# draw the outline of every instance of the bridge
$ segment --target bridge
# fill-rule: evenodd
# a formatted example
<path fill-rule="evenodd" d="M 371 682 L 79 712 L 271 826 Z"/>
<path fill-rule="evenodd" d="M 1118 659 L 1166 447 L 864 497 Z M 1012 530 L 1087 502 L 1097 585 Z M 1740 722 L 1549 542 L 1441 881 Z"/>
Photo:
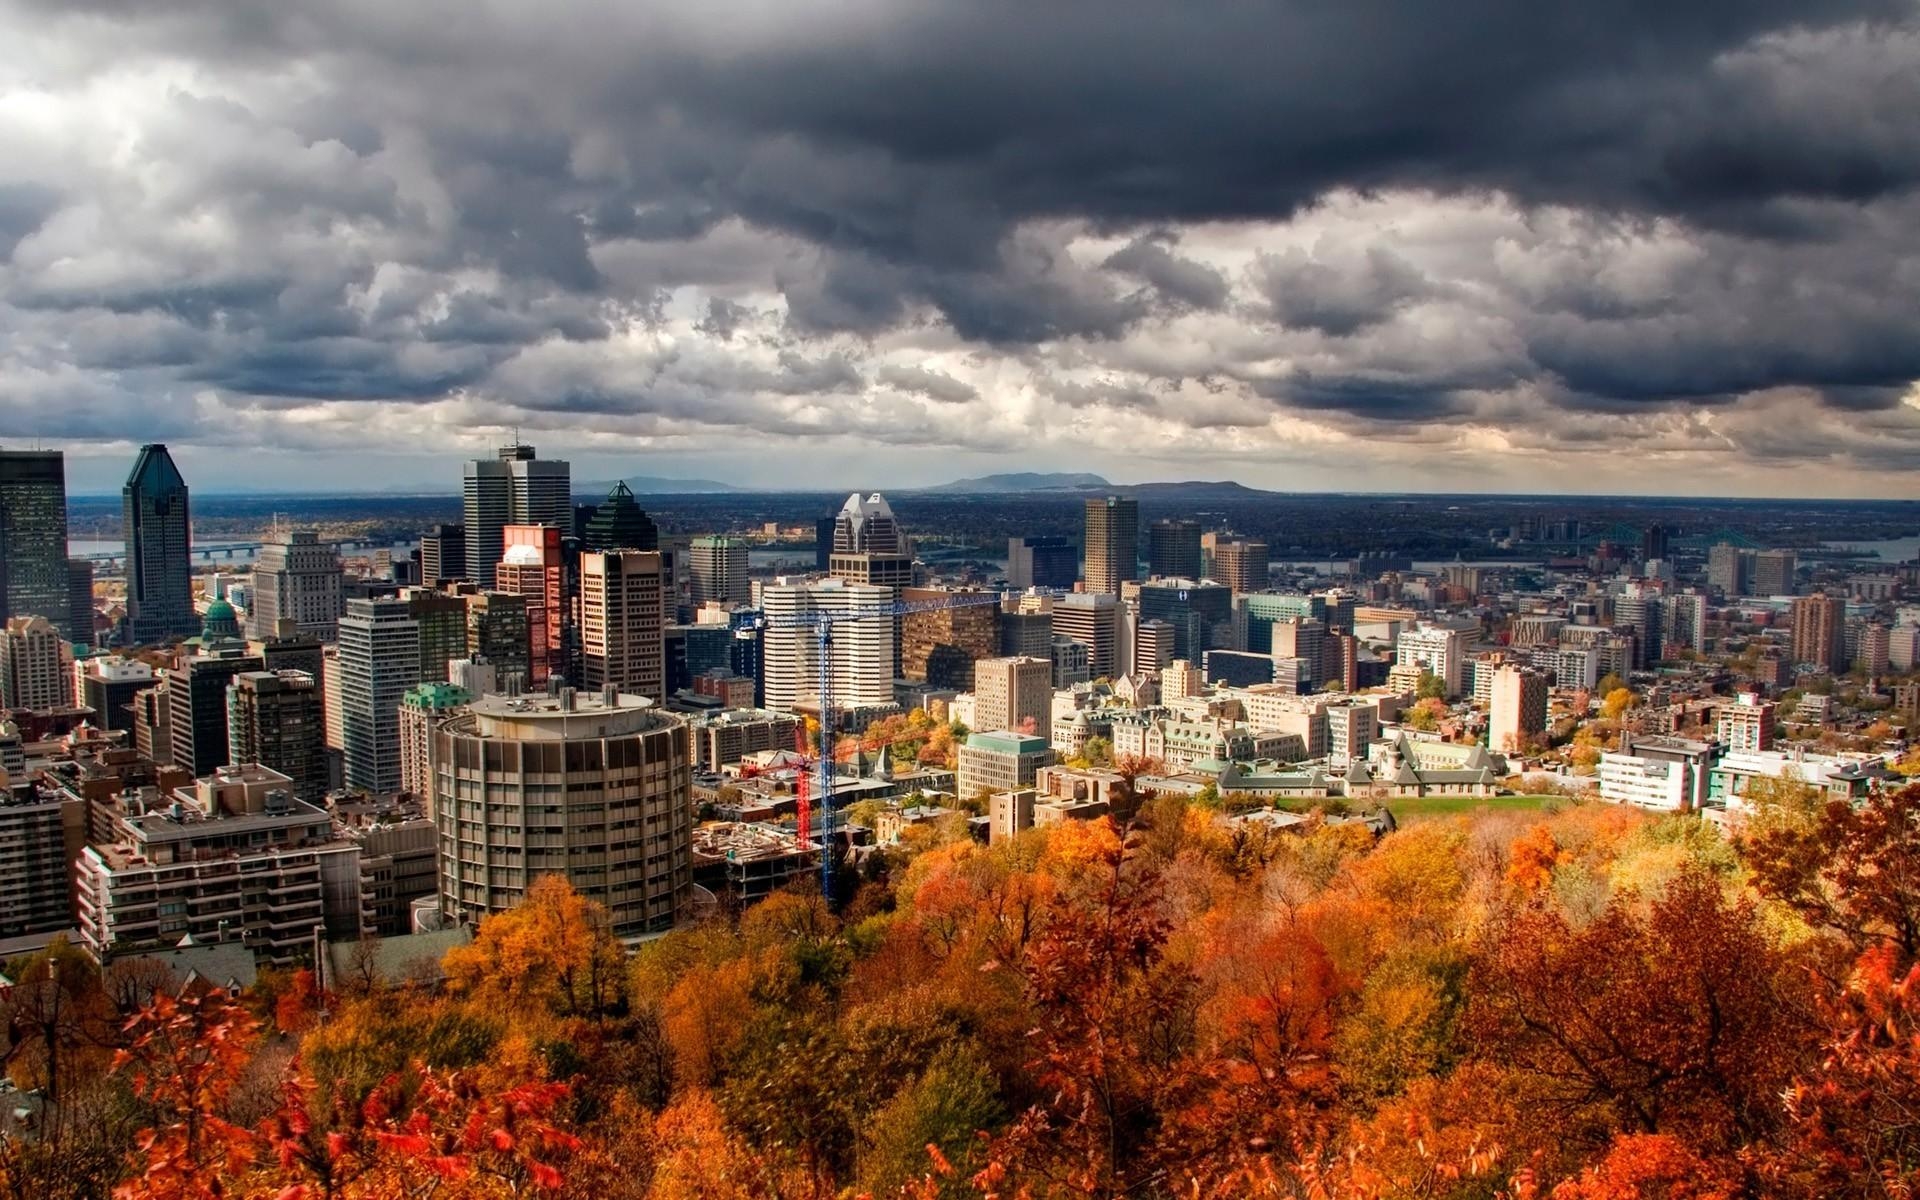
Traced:
<path fill-rule="evenodd" d="M 221 542 L 192 547 L 189 554 L 193 560 L 205 562 L 255 556 L 266 543 L 262 541 L 243 541 L 239 542 Z M 332 546 L 338 551 L 344 551 L 391 548 L 393 541 L 385 539 L 348 538 L 323 541 L 322 544 Z M 126 556 L 124 549 L 119 551 L 99 552 L 70 556 L 76 559 L 110 567 L 121 565 Z"/>

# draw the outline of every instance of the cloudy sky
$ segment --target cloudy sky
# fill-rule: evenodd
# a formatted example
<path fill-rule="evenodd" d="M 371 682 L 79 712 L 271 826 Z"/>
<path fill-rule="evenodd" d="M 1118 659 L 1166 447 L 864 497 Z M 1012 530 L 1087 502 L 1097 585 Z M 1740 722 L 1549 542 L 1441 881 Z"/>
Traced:
<path fill-rule="evenodd" d="M 1114 479 L 1227 478 L 1283 489 L 1520 490 L 1915 496 L 1920 445 L 1920 12 L 1915 0 L 1099 0 L 569 1 L 441 0 L 0 0 L 0 438 L 67 447 L 74 490 L 118 485 L 139 441 L 166 440 L 198 488 L 454 486 L 458 461 L 519 433 L 587 478 L 639 472 L 769 485 L 902 486 L 1003 469 L 1098 470 Z"/>

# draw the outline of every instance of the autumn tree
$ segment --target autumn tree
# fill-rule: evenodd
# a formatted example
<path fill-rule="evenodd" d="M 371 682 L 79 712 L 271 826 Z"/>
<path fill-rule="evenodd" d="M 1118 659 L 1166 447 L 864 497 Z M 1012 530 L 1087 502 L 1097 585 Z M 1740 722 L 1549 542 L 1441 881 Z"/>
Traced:
<path fill-rule="evenodd" d="M 484 918 L 472 944 L 451 949 L 442 963 L 452 987 L 466 995 L 495 997 L 515 1006 L 540 1004 L 567 1015 L 605 1015 L 620 1002 L 625 958 L 604 906 L 577 893 L 562 875 L 546 875 L 536 880 L 519 906 Z"/>
<path fill-rule="evenodd" d="M 1469 982 L 1469 1024 L 1482 1053 L 1523 1077 L 1537 1106 L 1562 1124 L 1569 1139 L 1598 1146 L 1615 1127 L 1643 1133 L 1677 1133 L 1725 1150 L 1767 1133 L 1778 1121 L 1777 1097 L 1811 1031 L 1799 1006 L 1787 994 L 1793 976 L 1781 966 L 1750 900 L 1729 901 L 1717 879 L 1696 869 L 1680 876 L 1645 910 L 1631 893 L 1617 896 L 1597 918 L 1580 928 L 1545 903 L 1527 905 L 1488 927 L 1478 949 Z"/>
<path fill-rule="evenodd" d="M 1810 820 L 1776 822 L 1763 826 L 1745 845 L 1745 858 L 1762 893 L 1785 904 L 1811 925 L 1839 935 L 1856 954 L 1877 945 L 1889 945 L 1896 951 L 1895 969 L 1903 969 L 1920 958 L 1920 785 L 1909 785 L 1894 792 L 1873 797 L 1858 807 L 1845 799 L 1833 799 L 1818 807 Z"/>

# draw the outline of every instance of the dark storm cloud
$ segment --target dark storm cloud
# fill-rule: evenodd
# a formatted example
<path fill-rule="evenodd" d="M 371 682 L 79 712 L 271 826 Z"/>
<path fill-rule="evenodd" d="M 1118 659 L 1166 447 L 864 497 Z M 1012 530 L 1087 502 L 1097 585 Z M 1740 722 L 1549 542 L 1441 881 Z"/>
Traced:
<path fill-rule="evenodd" d="M 1912 0 L 1622 0 L 1604 12 L 1567 0 L 1285 2 L 857 0 L 825 7 L 715 3 L 586 4 L 554 12 L 505 3 L 0 0 L 0 26 L 60 46 L 14 69 L 33 89 L 57 94 L 159 62 L 192 68 L 150 111 L 110 113 L 135 131 L 119 142 L 14 157 L 0 200 L 0 325 L 39 372 L 60 352 L 82 367 L 142 373 L 114 386 L 173 392 L 205 387 L 268 397 L 423 399 L 461 390 L 607 414 L 744 410 L 747 395 L 805 402 L 881 384 L 936 403 L 995 398 L 961 378 L 863 359 L 890 335 L 938 330 L 984 351 L 1023 358 L 1088 345 L 1171 362 L 1142 373 L 1157 381 L 1236 379 L 1279 409 L 1409 427 L 1737 404 L 1742 394 L 1798 386 L 1829 409 L 1891 414 L 1884 435 L 1914 453 L 1901 396 L 1920 370 L 1914 191 L 1920 171 L 1920 27 Z M 1449 246 L 1388 225 L 1355 239 L 1257 246 L 1229 272 L 1198 247 L 1214 224 L 1314 225 L 1348 199 L 1408 194 L 1446 205 L 1576 214 L 1571 230 L 1463 228 Z M 618 363 L 542 359 L 558 343 L 587 352 L 633 328 L 658 329 L 679 287 L 766 295 L 765 309 L 706 293 L 686 330 L 729 347 L 786 338 L 780 360 L 727 372 L 700 355 L 663 359 L 668 388 L 617 381 Z M 1067 407 L 1124 407 L 1182 418 L 1134 379 L 1057 379 L 1039 363 L 1040 393 Z M 1255 330 L 1208 346 L 1133 346 L 1128 339 L 1186 317 Z M 1190 408 L 1193 428 L 1251 419 L 1225 405 Z M 1485 392 L 1551 397 L 1495 411 Z M 1075 256 L 1080 234 L 1106 239 L 1101 253 Z"/>

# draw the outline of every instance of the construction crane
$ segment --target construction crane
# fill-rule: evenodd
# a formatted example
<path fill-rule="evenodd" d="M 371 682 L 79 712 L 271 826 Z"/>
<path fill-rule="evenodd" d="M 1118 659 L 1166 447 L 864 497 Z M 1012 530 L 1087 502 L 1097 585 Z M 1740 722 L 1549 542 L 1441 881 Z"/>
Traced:
<path fill-rule="evenodd" d="M 1003 594 L 997 591 L 955 593 L 937 598 L 912 600 L 838 611 L 820 611 L 762 616 L 758 624 L 760 628 L 810 629 L 815 633 L 818 668 L 817 688 L 820 713 L 820 747 L 811 781 L 803 774 L 796 790 L 796 834 L 802 843 L 810 839 L 813 811 L 818 811 L 821 829 L 821 893 L 831 899 L 833 876 L 833 840 L 837 815 L 834 802 L 835 778 L 834 745 L 836 712 L 833 697 L 833 630 L 838 626 L 859 620 L 896 619 L 906 615 L 951 609 L 1003 604 Z"/>

